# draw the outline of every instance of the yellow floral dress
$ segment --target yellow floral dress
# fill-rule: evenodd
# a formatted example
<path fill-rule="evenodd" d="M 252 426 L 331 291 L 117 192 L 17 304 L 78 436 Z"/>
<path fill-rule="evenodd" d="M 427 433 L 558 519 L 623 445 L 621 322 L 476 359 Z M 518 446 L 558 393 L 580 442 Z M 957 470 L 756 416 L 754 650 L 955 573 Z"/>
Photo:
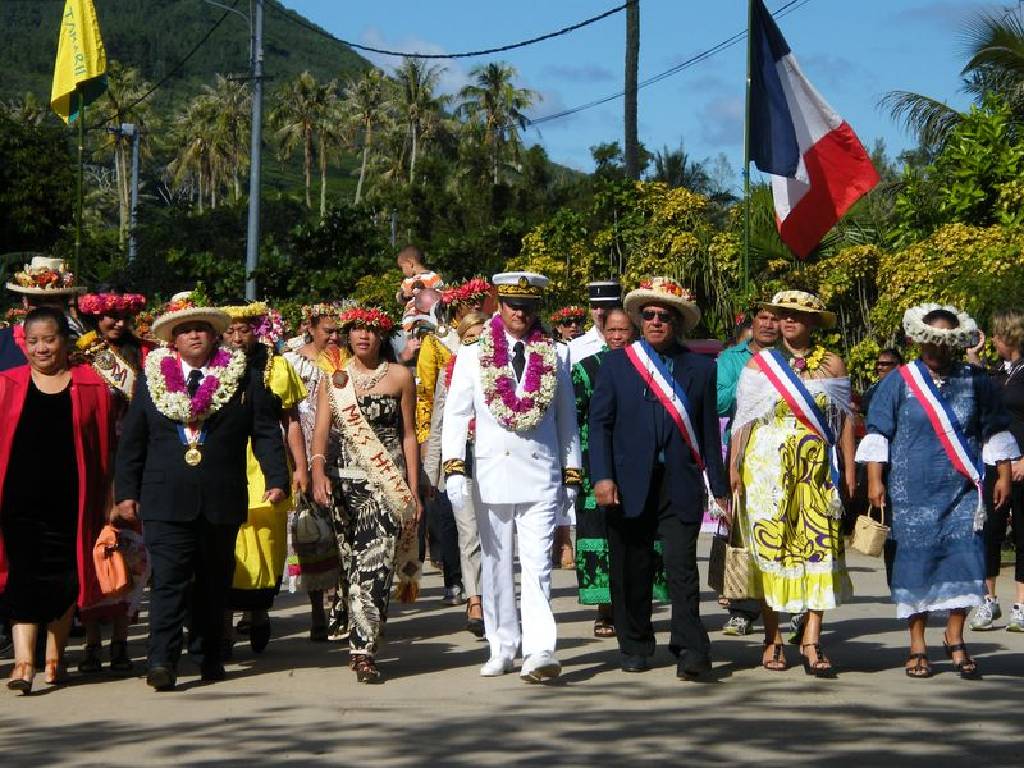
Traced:
<path fill-rule="evenodd" d="M 771 396 L 775 391 L 762 373 L 748 369 L 743 372 L 738 390 L 738 418 L 746 410 L 748 416 L 760 415 L 747 421 L 749 432 L 739 467 L 743 486 L 739 519 L 743 537 L 751 552 L 751 597 L 763 598 L 774 611 L 790 613 L 836 608 L 853 590 L 845 565 L 841 516 L 834 514 L 829 507 L 835 492 L 831 475 L 828 444 L 798 421 L 783 399 Z M 843 412 L 848 412 L 848 395 L 844 404 L 836 393 L 850 390 L 847 379 L 811 379 L 804 382 L 821 410 L 828 415 L 837 436 Z M 745 394 L 761 401 L 753 406 L 739 402 Z"/>
<path fill-rule="evenodd" d="M 232 607 L 243 610 L 269 608 L 283 575 L 287 552 L 287 517 L 293 501 L 289 498 L 272 505 L 262 499 L 266 491 L 264 478 L 258 462 L 254 456 L 250 442 L 247 449 L 248 502 L 249 508 L 247 521 L 240 527 L 236 542 L 235 557 L 236 561 L 231 598 Z M 279 355 L 272 355 L 265 371 L 265 383 L 279 401 L 282 410 L 294 409 L 306 396 L 306 389 L 292 365 Z"/>

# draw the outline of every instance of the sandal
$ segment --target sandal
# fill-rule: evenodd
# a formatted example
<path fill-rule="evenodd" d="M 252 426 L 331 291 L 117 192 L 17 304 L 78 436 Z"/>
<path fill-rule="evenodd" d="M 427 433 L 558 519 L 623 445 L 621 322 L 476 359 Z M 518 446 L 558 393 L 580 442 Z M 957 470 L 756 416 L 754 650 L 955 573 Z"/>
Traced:
<path fill-rule="evenodd" d="M 482 606 L 481 602 L 467 602 L 466 629 L 477 638 L 482 638 L 485 633 L 485 626 L 482 616 L 473 616 L 473 610 L 475 609 L 482 614 Z"/>
<path fill-rule="evenodd" d="M 785 672 L 788 668 L 788 662 L 785 656 L 784 648 L 784 644 L 766 640 L 762 643 L 765 651 L 772 647 L 772 653 L 770 658 L 766 660 L 762 659 L 762 667 L 768 671 L 777 672 Z"/>
<path fill-rule="evenodd" d="M 66 667 L 62 660 L 53 659 L 45 660 L 44 673 L 44 681 L 47 685 L 54 686 L 58 686 L 66 684 L 69 678 L 68 672 Z"/>
<path fill-rule="evenodd" d="M 953 660 L 953 654 L 957 652 L 963 653 L 963 660 L 960 662 L 953 661 L 953 666 L 954 671 L 958 672 L 962 679 L 971 680 L 979 680 L 982 676 L 979 670 L 976 662 L 970 655 L 967 650 L 966 644 L 962 642 L 950 645 L 944 636 L 943 644 L 947 657 L 951 660 Z"/>
<path fill-rule="evenodd" d="M 930 678 L 934 674 L 926 653 L 911 653 L 908 658 L 908 662 L 914 661 L 913 665 L 905 667 L 905 673 L 907 677 L 921 679 Z"/>
<path fill-rule="evenodd" d="M 97 643 L 95 644 L 86 644 L 84 651 L 85 655 L 82 661 L 78 664 L 77 668 L 80 673 L 87 674 L 97 673 L 102 669 L 101 654 L 101 645 Z"/>
<path fill-rule="evenodd" d="M 616 631 L 612 620 L 606 617 L 600 616 L 595 621 L 593 631 L 595 637 L 604 638 L 611 638 L 616 636 Z"/>
<path fill-rule="evenodd" d="M 357 682 L 372 684 L 381 682 L 381 675 L 372 656 L 365 654 L 357 654 L 350 663 L 356 674 Z"/>
<path fill-rule="evenodd" d="M 807 643 L 800 646 L 805 674 L 819 678 L 826 679 L 832 679 L 836 677 L 836 671 L 829 658 L 825 656 L 820 645 L 816 643 Z M 807 647 L 812 647 L 816 656 L 816 660 L 812 663 L 807 655 L 803 653 L 803 649 Z"/>
<path fill-rule="evenodd" d="M 127 646 L 127 640 L 111 640 L 110 645 L 110 656 L 109 669 L 113 672 L 125 674 L 131 672 L 133 667 L 133 663 L 128 653 Z"/>
<path fill-rule="evenodd" d="M 7 681 L 8 690 L 17 691 L 23 694 L 29 694 L 32 690 L 34 671 L 32 662 L 16 662 L 12 671 L 11 677 Z"/>

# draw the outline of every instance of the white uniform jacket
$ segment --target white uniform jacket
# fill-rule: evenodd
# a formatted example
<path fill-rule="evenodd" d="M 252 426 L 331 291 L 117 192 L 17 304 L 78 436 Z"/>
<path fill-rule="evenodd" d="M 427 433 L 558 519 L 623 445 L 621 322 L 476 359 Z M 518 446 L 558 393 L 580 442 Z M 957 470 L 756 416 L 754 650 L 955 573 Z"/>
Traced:
<path fill-rule="evenodd" d="M 572 367 L 584 359 L 603 350 L 607 344 L 595 325 L 588 332 L 577 338 L 572 340 L 568 343 L 570 363 Z"/>
<path fill-rule="evenodd" d="M 442 437 L 442 462 L 466 459 L 466 443 L 470 421 L 475 417 L 475 433 L 473 478 L 484 504 L 560 503 L 563 485 L 563 468 L 581 470 L 581 458 L 573 389 L 566 348 L 559 346 L 557 350 L 557 391 L 539 424 L 529 431 L 518 433 L 505 428 L 495 420 L 486 403 L 480 377 L 479 345 L 462 346 L 457 356 L 450 387 L 444 407 Z M 522 396 L 522 382 L 516 392 Z"/>

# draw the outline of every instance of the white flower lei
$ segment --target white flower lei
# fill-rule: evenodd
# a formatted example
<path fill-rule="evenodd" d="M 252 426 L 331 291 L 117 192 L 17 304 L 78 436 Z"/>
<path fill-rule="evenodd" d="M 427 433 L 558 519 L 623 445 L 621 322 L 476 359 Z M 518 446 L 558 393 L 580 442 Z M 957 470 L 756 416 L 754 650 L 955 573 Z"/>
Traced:
<path fill-rule="evenodd" d="M 169 393 L 161 367 L 161 361 L 174 354 L 170 349 L 161 348 L 152 351 L 147 357 L 145 367 L 147 383 L 153 403 L 161 414 L 174 421 L 184 423 L 202 422 L 220 410 L 233 396 L 246 369 L 247 359 L 243 351 L 224 348 L 230 356 L 228 364 L 222 367 L 208 367 L 209 373 L 218 376 L 218 386 L 212 396 L 210 407 L 198 414 L 191 414 L 191 400 L 185 392 Z"/>
<path fill-rule="evenodd" d="M 979 329 L 974 319 L 954 306 L 925 303 L 906 310 L 903 319 L 903 327 L 906 334 L 912 341 L 921 344 L 927 343 L 963 349 L 976 345 L 979 338 Z M 943 310 L 956 316 L 959 324 L 957 328 L 949 329 L 936 328 L 923 322 L 925 316 L 936 310 Z"/>
<path fill-rule="evenodd" d="M 507 367 L 499 367 L 494 364 L 494 345 L 493 334 L 497 332 L 505 333 L 503 323 L 500 331 L 493 330 L 490 320 L 479 338 L 479 358 L 481 382 L 487 404 L 496 421 L 506 428 L 516 432 L 528 431 L 539 424 L 555 395 L 557 384 L 557 355 L 554 343 L 545 337 L 526 345 L 527 361 L 530 354 L 540 355 L 546 370 L 541 376 L 538 391 L 528 394 L 533 400 L 532 407 L 522 412 L 514 411 L 505 404 L 501 396 L 496 390 L 496 383 L 501 376 L 511 376 Z"/>

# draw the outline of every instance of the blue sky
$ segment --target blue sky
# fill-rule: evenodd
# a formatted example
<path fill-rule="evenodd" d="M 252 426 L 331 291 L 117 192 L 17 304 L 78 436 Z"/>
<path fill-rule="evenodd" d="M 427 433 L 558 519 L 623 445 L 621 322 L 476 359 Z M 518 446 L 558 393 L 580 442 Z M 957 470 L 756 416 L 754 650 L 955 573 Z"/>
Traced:
<path fill-rule="evenodd" d="M 778 22 L 808 78 L 869 146 L 882 137 L 893 155 L 914 144 L 876 104 L 888 90 L 914 90 L 964 108 L 958 73 L 964 61 L 959 29 L 965 17 L 978 10 L 1018 5 L 1014 0 L 859 0 L 812 0 Z M 519 0 L 515 4 L 474 0 L 376 0 L 370 3 L 332 0 L 283 0 L 288 5 L 339 37 L 377 47 L 435 53 L 492 47 L 545 33 L 616 6 L 620 0 Z M 684 144 L 691 157 L 702 159 L 724 153 L 738 174 L 741 165 L 745 58 L 745 42 L 639 92 L 639 136 L 650 150 Z M 530 115 L 539 118 L 613 93 L 622 89 L 625 15 L 621 13 L 576 32 L 498 57 L 516 67 L 522 84 L 543 96 Z M 667 69 L 745 28 L 747 0 L 641 0 L 640 80 Z M 592 170 L 589 146 L 622 137 L 622 99 L 528 130 L 527 141 L 544 145 L 553 160 L 581 170 Z M 470 68 L 489 59 L 444 61 L 443 89 L 453 92 L 466 83 Z M 397 62 L 392 57 L 368 56 L 387 70 Z M 782 6 L 785 0 L 766 0 L 770 11 Z"/>

